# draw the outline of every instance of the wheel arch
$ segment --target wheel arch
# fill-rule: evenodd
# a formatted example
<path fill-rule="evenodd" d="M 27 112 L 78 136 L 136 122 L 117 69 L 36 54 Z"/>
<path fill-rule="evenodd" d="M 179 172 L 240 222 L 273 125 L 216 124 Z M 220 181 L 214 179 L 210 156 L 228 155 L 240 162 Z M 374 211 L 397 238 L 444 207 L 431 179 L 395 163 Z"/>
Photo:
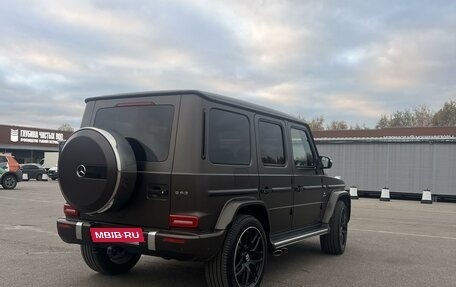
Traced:
<path fill-rule="evenodd" d="M 18 182 L 19 180 L 18 175 L 16 173 L 12 172 L 8 171 L 10 172 L 7 172 L 1 175 L 0 180 L 3 180 L 4 177 L 8 175 L 12 175 Z"/>
<path fill-rule="evenodd" d="M 343 202 L 344 202 L 347 207 L 348 211 L 348 220 L 350 220 L 351 214 L 351 201 L 349 193 L 347 191 L 343 190 L 344 191 L 336 191 L 332 192 L 329 200 L 328 201 L 327 207 L 324 215 L 322 221 L 323 223 L 328 224 L 334 212 L 336 205 L 339 200 Z"/>
<path fill-rule="evenodd" d="M 215 228 L 217 230 L 223 230 L 227 229 L 236 216 L 239 214 L 251 215 L 260 221 L 267 235 L 269 234 L 270 230 L 269 215 L 265 203 L 262 201 L 252 197 L 241 197 L 232 199 L 226 202 L 218 218 Z"/>

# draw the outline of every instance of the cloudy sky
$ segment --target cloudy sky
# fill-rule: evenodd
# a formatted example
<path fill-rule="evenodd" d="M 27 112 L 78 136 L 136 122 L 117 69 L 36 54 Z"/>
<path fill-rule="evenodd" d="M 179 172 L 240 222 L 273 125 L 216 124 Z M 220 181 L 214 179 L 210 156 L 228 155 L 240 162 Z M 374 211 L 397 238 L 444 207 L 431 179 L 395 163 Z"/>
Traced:
<path fill-rule="evenodd" d="M 75 127 L 79 126 L 84 107 L 84 99 L 88 97 L 125 92 L 174 89 L 200 89 L 254 102 L 309 119 L 323 114 L 327 122 L 334 120 L 345 120 L 350 124 L 358 123 L 373 127 L 381 115 L 423 104 L 437 110 L 446 101 L 456 98 L 456 1 L 241 1 L 33 1 L 0 1 L 0 123 L 55 128 L 66 122 Z"/>

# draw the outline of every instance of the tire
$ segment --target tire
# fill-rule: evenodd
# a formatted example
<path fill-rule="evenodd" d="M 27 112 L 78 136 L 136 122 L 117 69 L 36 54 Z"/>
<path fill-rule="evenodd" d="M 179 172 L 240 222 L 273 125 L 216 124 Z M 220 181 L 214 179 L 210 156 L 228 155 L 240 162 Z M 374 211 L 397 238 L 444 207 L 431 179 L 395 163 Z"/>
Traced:
<path fill-rule="evenodd" d="M 1 184 L 4 189 L 13 189 L 15 188 L 17 184 L 17 180 L 15 176 L 11 174 L 7 174 L 5 175 L 4 175 L 1 181 Z"/>
<path fill-rule="evenodd" d="M 42 174 L 38 174 L 36 177 L 37 182 L 38 181 L 42 181 L 42 177 L 43 175 Z"/>
<path fill-rule="evenodd" d="M 205 269 L 207 284 L 211 287 L 260 286 L 264 273 L 267 257 L 267 242 L 265 233 L 262 224 L 255 218 L 248 215 L 241 215 L 235 219 L 227 233 L 223 247 L 215 257 L 206 263 Z M 236 270 L 238 270 L 238 274 L 236 276 Z"/>
<path fill-rule="evenodd" d="M 57 179 L 55 178 L 50 178 L 54 181 Z"/>
<path fill-rule="evenodd" d="M 111 250 L 111 253 L 108 252 L 108 249 L 95 247 L 86 245 L 81 245 L 81 253 L 84 260 L 87 265 L 93 270 L 99 273 L 106 275 L 116 275 L 125 273 L 131 270 L 136 264 L 140 258 L 142 254 L 130 253 L 125 249 L 120 247 L 116 247 Z"/>
<path fill-rule="evenodd" d="M 348 210 L 344 202 L 338 201 L 335 208 L 334 213 L 330 220 L 329 225 L 329 233 L 320 236 L 320 240 L 321 248 L 323 252 L 328 254 L 339 255 L 344 253 L 346 245 L 348 232 Z"/>

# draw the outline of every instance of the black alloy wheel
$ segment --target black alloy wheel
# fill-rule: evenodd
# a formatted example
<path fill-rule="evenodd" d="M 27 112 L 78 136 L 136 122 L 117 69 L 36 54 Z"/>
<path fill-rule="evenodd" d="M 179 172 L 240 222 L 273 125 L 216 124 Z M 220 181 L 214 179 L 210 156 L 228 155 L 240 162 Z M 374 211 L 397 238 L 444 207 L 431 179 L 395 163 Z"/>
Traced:
<path fill-rule="evenodd" d="M 265 253 L 264 242 L 263 242 L 261 233 L 257 228 L 252 226 L 246 229 L 241 235 L 237 243 L 234 259 L 234 269 L 236 282 L 238 286 L 257 286 L 261 274 L 264 267 Z"/>
<path fill-rule="evenodd" d="M 264 274 L 267 258 L 267 241 L 263 226 L 255 217 L 248 215 L 240 215 L 233 220 L 230 227 L 227 232 L 224 245 L 216 256 L 206 263 L 205 271 L 207 284 L 212 287 L 251 287 L 260 286 Z"/>
<path fill-rule="evenodd" d="M 341 212 L 342 212 L 340 221 L 339 234 L 339 242 L 341 246 L 341 248 L 345 248 L 346 242 L 347 242 L 348 226 L 348 218 L 347 209 L 345 208 L 343 208 Z"/>

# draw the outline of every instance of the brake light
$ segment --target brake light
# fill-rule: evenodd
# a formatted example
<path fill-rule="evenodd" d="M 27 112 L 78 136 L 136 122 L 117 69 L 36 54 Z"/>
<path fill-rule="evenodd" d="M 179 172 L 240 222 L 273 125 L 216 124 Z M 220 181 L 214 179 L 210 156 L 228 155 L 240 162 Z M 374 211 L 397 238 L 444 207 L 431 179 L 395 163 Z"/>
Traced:
<path fill-rule="evenodd" d="M 152 102 L 123 102 L 125 103 L 120 103 L 115 106 L 118 107 L 126 107 L 143 106 L 150 106 L 155 104 Z"/>
<path fill-rule="evenodd" d="M 170 215 L 169 218 L 169 225 L 170 227 L 187 228 L 197 228 L 199 225 L 199 219 L 197 216 L 183 215 Z"/>
<path fill-rule="evenodd" d="M 64 205 L 64 214 L 67 216 L 73 217 L 77 217 L 79 215 L 79 211 L 77 210 L 69 204 L 67 203 L 65 204 Z"/>

